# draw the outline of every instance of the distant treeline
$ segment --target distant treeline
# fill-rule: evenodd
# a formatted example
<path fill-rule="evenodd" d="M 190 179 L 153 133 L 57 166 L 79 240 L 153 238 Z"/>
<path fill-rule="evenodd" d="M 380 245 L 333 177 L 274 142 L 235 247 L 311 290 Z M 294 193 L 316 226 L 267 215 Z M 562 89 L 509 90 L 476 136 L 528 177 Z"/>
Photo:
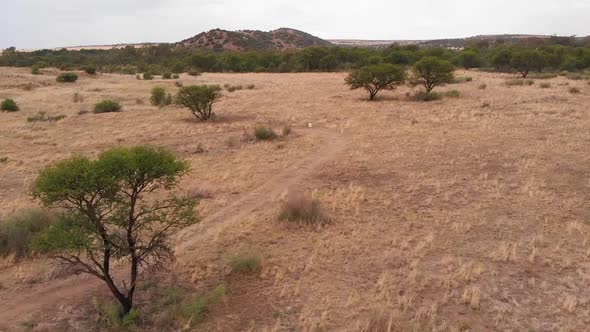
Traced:
<path fill-rule="evenodd" d="M 440 48 L 421 48 L 417 46 L 393 46 L 383 49 L 332 47 L 312 47 L 299 50 L 280 51 L 230 52 L 218 52 L 196 51 L 167 44 L 142 48 L 126 47 L 121 49 L 72 51 L 66 50 L 42 50 L 31 52 L 19 52 L 12 48 L 4 50 L 0 59 L 0 66 L 31 67 L 41 68 L 48 67 L 56 67 L 65 70 L 82 69 L 91 66 L 103 72 L 110 72 L 132 74 L 147 72 L 157 75 L 168 72 L 179 73 L 191 71 L 212 72 L 290 72 L 337 71 L 358 68 L 370 64 L 387 63 L 403 65 L 411 65 L 425 56 L 435 56 L 451 62 L 459 67 L 470 68 L 483 68 L 500 71 L 518 71 L 524 61 L 531 71 L 577 71 L 590 68 L 590 46 L 542 45 L 538 46 L 490 45 L 476 45 L 459 50 Z"/>

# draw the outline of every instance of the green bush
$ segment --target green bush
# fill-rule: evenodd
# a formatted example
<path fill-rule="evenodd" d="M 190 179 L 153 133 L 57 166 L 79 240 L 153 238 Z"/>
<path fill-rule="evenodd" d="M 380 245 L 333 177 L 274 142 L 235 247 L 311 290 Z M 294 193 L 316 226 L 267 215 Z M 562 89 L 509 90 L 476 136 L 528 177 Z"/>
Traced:
<path fill-rule="evenodd" d="M 35 65 L 31 67 L 31 73 L 34 75 L 41 75 L 40 66 L 36 65 Z"/>
<path fill-rule="evenodd" d="M 421 91 L 416 94 L 415 94 L 413 98 L 417 101 L 423 101 L 425 102 L 439 100 L 442 98 L 442 95 L 438 93 L 434 92 L 431 92 Z"/>
<path fill-rule="evenodd" d="M 179 79 L 180 78 L 179 74 L 173 74 L 172 77 L 172 79 Z"/>
<path fill-rule="evenodd" d="M 85 73 L 89 74 L 90 75 L 95 75 L 97 72 L 97 68 L 94 66 L 88 66 L 84 68 Z"/>
<path fill-rule="evenodd" d="M 3 100 L 3 101 L 0 105 L 0 110 L 6 112 L 15 112 L 19 110 L 19 108 L 15 101 L 12 99 L 6 98 L 8 99 Z"/>
<path fill-rule="evenodd" d="M 162 74 L 162 79 L 172 79 L 172 73 L 168 72 L 166 72 Z"/>
<path fill-rule="evenodd" d="M 77 81 L 78 79 L 78 75 L 74 73 L 70 72 L 66 72 L 68 73 L 63 73 L 59 75 L 56 79 L 57 82 L 68 83 L 72 83 Z"/>
<path fill-rule="evenodd" d="M 94 113 L 104 113 L 117 112 L 121 111 L 122 107 L 120 105 L 117 101 L 109 100 L 105 100 L 101 102 L 96 104 L 94 108 Z"/>
<path fill-rule="evenodd" d="M 272 140 L 277 138 L 277 134 L 274 132 L 272 128 L 262 125 L 257 125 L 254 130 L 254 136 L 259 140 Z"/>
<path fill-rule="evenodd" d="M 144 74 L 143 72 L 143 80 L 152 80 L 154 78 L 153 74 L 149 72 L 145 72 Z"/>
<path fill-rule="evenodd" d="M 0 256 L 12 254 L 18 257 L 22 257 L 31 253 L 31 249 L 30 242 L 39 234 L 46 230 L 49 226 L 55 222 L 55 216 L 41 209 L 30 209 L 21 211 L 4 221 L 0 223 Z"/>
<path fill-rule="evenodd" d="M 166 103 L 166 91 L 164 88 L 160 87 L 154 87 L 151 91 L 151 95 L 150 100 L 151 104 L 155 106 L 164 106 Z"/>
<path fill-rule="evenodd" d="M 176 96 L 175 100 L 175 104 L 179 106 L 188 108 L 196 118 L 205 121 L 211 118 L 214 114 L 212 110 L 213 108 L 213 104 L 222 96 L 221 89 L 218 85 L 203 85 L 199 86 L 192 86 L 182 87 Z"/>

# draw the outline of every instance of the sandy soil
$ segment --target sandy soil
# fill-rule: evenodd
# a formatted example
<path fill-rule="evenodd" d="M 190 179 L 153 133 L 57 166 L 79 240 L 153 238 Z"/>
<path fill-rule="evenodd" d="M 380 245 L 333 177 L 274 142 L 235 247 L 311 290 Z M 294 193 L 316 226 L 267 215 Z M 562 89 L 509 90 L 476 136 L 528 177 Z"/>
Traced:
<path fill-rule="evenodd" d="M 231 292 L 198 327 L 204 331 L 362 331 L 373 325 L 375 331 L 487 331 L 491 330 L 584 331 L 590 323 L 589 264 L 590 170 L 590 84 L 555 77 L 549 90 L 538 86 L 508 87 L 503 83 L 511 76 L 473 72 L 457 74 L 474 77 L 472 82 L 438 88 L 439 92 L 457 88 L 462 96 L 423 104 L 407 99 L 408 87 L 382 94 L 379 101 L 367 102 L 362 91 L 349 91 L 343 83 L 344 74 L 206 74 L 196 78 L 182 76 L 183 84 L 255 84 L 256 89 L 227 92 L 215 111 L 221 116 L 215 123 L 195 123 L 187 111 L 171 107 L 160 109 L 149 105 L 149 91 L 157 84 L 175 92 L 173 81 L 137 81 L 134 76 L 101 75 L 96 78 L 83 75 L 76 84 L 56 84 L 54 71 L 33 77 L 28 70 L 0 68 L 0 98 L 15 98 L 22 110 L 16 113 L 0 113 L 0 156 L 8 159 L 0 165 L 0 219 L 34 204 L 26 192 L 41 167 L 76 153 L 92 156 L 113 145 L 162 144 L 190 162 L 194 169 L 181 183 L 182 190 L 207 193 L 199 208 L 203 223 L 184 231 L 175 239 L 178 259 L 170 273 L 200 289 L 226 281 Z M 39 259 L 16 263 L 4 262 L 0 269 L 0 327 L 18 330 L 32 322 L 35 330 L 89 330 L 93 325 L 81 310 L 91 297 L 101 293 L 101 286 L 85 277 L 68 277 L 46 261 Z M 286 224 L 276 220 L 281 197 L 292 186 L 314 193 L 332 222 L 318 229 Z M 254 278 L 227 277 L 226 255 L 248 247 L 264 254 L 262 273 Z M 293 125 L 295 133 L 286 140 L 272 143 L 238 142 L 243 131 L 251 131 L 256 123 L 267 123 L 278 129 L 285 123 Z M 125 111 L 115 114 L 79 114 L 106 97 L 121 101 Z M 26 118 L 40 111 L 68 116 L 58 123 L 27 123 Z M 579 87 L 581 94 L 569 94 L 569 87 Z M 73 102 L 75 92 L 83 96 L 83 102 Z M 144 330 L 159 330 L 153 326 L 143 326 Z"/>

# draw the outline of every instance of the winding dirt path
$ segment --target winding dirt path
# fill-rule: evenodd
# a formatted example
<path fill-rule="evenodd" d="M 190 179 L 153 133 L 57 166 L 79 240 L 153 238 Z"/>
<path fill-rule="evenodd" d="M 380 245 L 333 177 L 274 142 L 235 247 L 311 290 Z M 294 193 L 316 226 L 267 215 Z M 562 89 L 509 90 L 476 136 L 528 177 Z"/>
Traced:
<path fill-rule="evenodd" d="M 177 237 L 176 251 L 179 259 L 183 260 L 193 256 L 192 251 L 194 245 L 208 239 L 213 239 L 229 225 L 244 218 L 264 206 L 277 200 L 284 191 L 299 183 L 306 177 L 312 174 L 320 166 L 334 159 L 346 149 L 346 141 L 343 134 L 336 131 L 322 128 L 299 129 L 299 133 L 314 132 L 319 134 L 324 143 L 321 148 L 273 176 L 255 190 L 245 194 L 227 206 L 210 215 L 199 223 L 180 232 Z M 12 298 L 0 298 L 0 331 L 4 331 L 27 318 L 50 307 L 56 307 L 80 298 L 89 297 L 92 292 L 104 286 L 93 278 L 81 276 L 67 278 L 44 283 L 30 289 L 21 291 Z"/>

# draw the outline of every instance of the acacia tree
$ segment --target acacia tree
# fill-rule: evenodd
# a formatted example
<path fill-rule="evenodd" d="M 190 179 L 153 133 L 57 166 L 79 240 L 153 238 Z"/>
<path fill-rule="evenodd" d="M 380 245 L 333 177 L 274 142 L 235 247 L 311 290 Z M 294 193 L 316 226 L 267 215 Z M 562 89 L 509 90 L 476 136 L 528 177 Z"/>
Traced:
<path fill-rule="evenodd" d="M 374 100 L 377 94 L 383 89 L 388 90 L 392 90 L 403 83 L 405 81 L 406 77 L 404 68 L 400 66 L 391 64 L 377 64 L 363 67 L 359 69 L 351 71 L 345 80 L 346 84 L 350 86 L 351 89 L 356 89 L 363 88 L 369 92 L 369 100 Z"/>
<path fill-rule="evenodd" d="M 415 82 L 416 84 L 423 85 L 426 90 L 426 93 L 430 93 L 434 88 L 442 83 L 450 82 L 453 78 L 454 65 L 448 61 L 440 59 L 436 57 L 428 56 L 423 58 L 414 64 L 413 70 Z"/>
<path fill-rule="evenodd" d="M 468 70 L 472 68 L 477 68 L 481 66 L 483 61 L 477 52 L 473 50 L 464 50 L 458 57 L 458 59 L 460 63 L 464 68 Z"/>
<path fill-rule="evenodd" d="M 517 52 L 513 55 L 510 63 L 513 69 L 514 69 L 521 74 L 523 78 L 526 78 L 531 70 L 537 70 L 541 73 L 545 65 L 545 59 L 542 54 L 538 51 L 532 50 L 525 50 Z"/>
<path fill-rule="evenodd" d="M 171 258 L 173 254 L 167 240 L 175 231 L 199 221 L 193 210 L 197 201 L 187 198 L 179 198 L 171 194 L 163 195 L 175 187 L 179 178 L 187 172 L 189 164 L 175 158 L 171 153 L 160 148 L 140 146 L 129 148 L 115 148 L 102 153 L 95 161 L 79 156 L 58 162 L 42 170 L 32 188 L 32 194 L 47 206 L 58 208 L 64 213 L 62 219 L 33 241 L 33 245 L 38 251 L 46 253 L 71 267 L 74 272 L 89 274 L 105 282 L 111 292 L 121 305 L 121 314 L 126 314 L 133 308 L 133 297 L 142 273 L 151 271 Z M 113 263 L 122 260 L 129 260 L 129 269 L 121 285 L 113 280 Z"/>
<path fill-rule="evenodd" d="M 212 111 L 213 104 L 222 96 L 221 89 L 218 85 L 203 85 L 199 86 L 189 86 L 181 88 L 175 99 L 175 104 L 179 106 L 189 108 L 193 115 L 202 121 L 206 121 L 214 114 Z"/>

